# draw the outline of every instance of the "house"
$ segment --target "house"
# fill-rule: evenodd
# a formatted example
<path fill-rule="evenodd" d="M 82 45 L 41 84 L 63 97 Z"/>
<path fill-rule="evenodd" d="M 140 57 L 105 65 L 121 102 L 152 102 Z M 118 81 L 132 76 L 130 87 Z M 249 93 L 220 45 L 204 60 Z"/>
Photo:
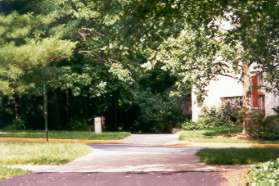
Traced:
<path fill-rule="evenodd" d="M 191 95 L 191 105 L 188 105 L 188 107 L 191 111 L 193 121 L 197 121 L 199 117 L 202 113 L 203 108 L 209 108 L 209 109 L 213 107 L 217 108 L 222 106 L 222 104 L 229 102 L 236 102 L 242 105 L 244 90 L 243 83 L 239 79 L 228 76 L 219 75 L 213 80 L 211 80 L 207 87 L 207 94 L 204 98 L 204 103 L 198 103 L 196 91 L 193 87 Z M 251 88 L 250 86 L 249 96 L 250 108 L 262 111 L 266 116 L 275 114 L 275 111 L 272 109 L 279 106 L 279 96 L 266 91 L 262 88 L 267 84 L 263 80 L 263 75 L 258 68 L 256 64 L 252 64 L 249 68 L 249 73 Z M 234 25 L 232 24 L 232 20 L 225 20 L 223 19 L 216 22 L 221 32 L 226 32 L 234 28 Z M 234 69 L 229 69 L 230 72 Z"/>
<path fill-rule="evenodd" d="M 231 77 L 225 76 L 220 75 L 210 82 L 207 88 L 207 94 L 204 98 L 204 103 L 197 103 L 197 96 L 194 89 L 192 89 L 192 101 L 191 105 L 192 109 L 192 120 L 197 121 L 199 117 L 202 113 L 203 108 L 211 108 L 213 107 L 218 108 L 223 104 L 227 102 L 235 102 L 242 103 L 242 98 L 244 94 L 243 88 L 243 84 L 237 79 Z M 251 86 L 249 94 L 251 108 L 263 111 L 266 115 L 270 115 L 275 114 L 273 108 L 279 107 L 279 96 L 273 94 L 265 91 L 264 90 L 262 85 L 264 84 L 262 76 L 262 73 L 255 73 L 250 76 Z"/>

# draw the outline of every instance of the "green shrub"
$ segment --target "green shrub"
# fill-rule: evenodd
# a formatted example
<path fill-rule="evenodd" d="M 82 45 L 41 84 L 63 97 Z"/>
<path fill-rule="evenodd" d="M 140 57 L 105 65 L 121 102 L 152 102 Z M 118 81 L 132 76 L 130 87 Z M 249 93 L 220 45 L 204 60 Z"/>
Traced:
<path fill-rule="evenodd" d="M 263 112 L 255 110 L 248 115 L 246 117 L 247 122 L 246 127 L 247 132 L 250 137 L 255 138 L 262 138 L 265 130 L 264 128 L 263 119 L 264 121 L 264 116 Z"/>
<path fill-rule="evenodd" d="M 129 130 L 131 131 L 152 133 L 171 132 L 173 128 L 178 126 L 176 124 L 181 122 L 183 117 L 181 107 L 180 107 L 178 98 L 174 97 L 171 97 L 167 94 L 155 94 L 151 92 L 148 88 L 146 91 L 140 92 L 135 95 L 136 103 L 138 105 L 140 112 L 134 124 L 130 124 Z"/>
<path fill-rule="evenodd" d="M 260 164 L 253 166 L 249 172 L 249 180 L 250 184 L 259 185 L 278 185 L 279 183 L 279 160 L 277 159 L 278 160 L 269 161 L 265 163 Z"/>
<path fill-rule="evenodd" d="M 233 105 L 228 103 L 223 105 L 222 106 L 219 111 L 219 117 L 226 121 L 237 123 L 239 124 L 243 122 L 243 111 L 242 107 L 238 105 Z"/>
<path fill-rule="evenodd" d="M 183 123 L 182 124 L 182 128 L 185 130 L 199 130 L 204 128 L 206 127 L 202 124 L 201 123 L 201 122 L 186 121 Z"/>
<path fill-rule="evenodd" d="M 82 131 L 86 130 L 90 130 L 90 128 L 87 121 L 84 119 L 71 119 L 67 126 L 68 129 L 70 130 L 74 130 L 74 131 L 78 130 L 82 130 Z"/>
<path fill-rule="evenodd" d="M 189 121 L 187 121 L 182 124 L 182 128 L 185 130 L 195 130 L 208 129 L 217 127 L 226 126 L 231 126 L 233 125 L 229 122 L 224 121 L 217 118 L 203 117 L 201 117 L 197 122 Z"/>
<path fill-rule="evenodd" d="M 26 124 L 22 119 L 18 118 L 19 119 L 14 119 L 10 124 L 5 127 L 4 126 L 4 130 L 22 130 L 26 129 Z"/>
<path fill-rule="evenodd" d="M 267 116 L 263 121 L 263 123 L 264 127 L 263 125 L 264 130 L 262 136 L 262 138 L 267 139 L 273 140 L 275 139 L 279 139 L 279 115 L 274 115 L 270 116 Z"/>
<path fill-rule="evenodd" d="M 279 115 L 273 115 L 265 117 L 264 118 L 264 114 L 260 111 L 253 111 L 250 115 L 250 121 L 248 122 L 247 131 L 250 136 L 254 138 L 259 138 L 269 140 L 274 140 L 279 139 Z"/>
<path fill-rule="evenodd" d="M 233 114 L 229 111 L 233 109 L 228 109 L 228 107 L 226 107 L 226 110 L 219 109 L 219 110 L 215 108 L 212 108 L 209 110 L 205 108 L 203 109 L 203 113 L 200 117 L 197 122 L 189 121 L 187 121 L 182 124 L 182 128 L 186 130 L 196 130 L 212 128 L 224 126 L 232 126 L 236 124 L 231 120 L 232 115 Z"/>
<path fill-rule="evenodd" d="M 276 112 L 276 115 L 279 115 L 279 106 L 272 109 Z"/>

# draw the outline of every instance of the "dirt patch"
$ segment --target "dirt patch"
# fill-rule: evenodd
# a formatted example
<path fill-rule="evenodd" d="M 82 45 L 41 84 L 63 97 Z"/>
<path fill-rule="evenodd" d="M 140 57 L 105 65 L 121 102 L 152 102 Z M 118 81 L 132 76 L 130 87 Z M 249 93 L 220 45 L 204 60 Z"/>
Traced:
<path fill-rule="evenodd" d="M 224 177 L 227 181 L 227 185 L 230 186 L 243 186 L 247 185 L 247 175 L 249 168 L 249 166 L 224 166 L 220 167 L 222 177 Z"/>

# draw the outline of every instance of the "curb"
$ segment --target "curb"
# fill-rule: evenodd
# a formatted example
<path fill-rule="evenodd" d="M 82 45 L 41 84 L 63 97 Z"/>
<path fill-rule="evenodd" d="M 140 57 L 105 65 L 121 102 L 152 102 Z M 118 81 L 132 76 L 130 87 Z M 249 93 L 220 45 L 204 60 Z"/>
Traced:
<path fill-rule="evenodd" d="M 269 144 L 251 143 L 190 143 L 186 146 L 192 147 L 196 147 L 211 148 L 279 148 L 279 144 Z"/>

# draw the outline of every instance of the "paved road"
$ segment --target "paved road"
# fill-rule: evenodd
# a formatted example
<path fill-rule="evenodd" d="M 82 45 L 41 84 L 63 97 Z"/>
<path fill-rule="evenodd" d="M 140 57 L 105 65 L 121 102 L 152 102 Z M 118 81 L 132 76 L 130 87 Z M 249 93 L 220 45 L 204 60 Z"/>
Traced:
<path fill-rule="evenodd" d="M 226 185 L 226 180 L 221 176 L 217 173 L 203 173 L 197 172 L 191 173 L 187 172 L 175 173 L 160 173 L 145 173 L 141 174 L 121 173 L 42 173 L 32 174 L 25 176 L 18 176 L 18 177 L 0 182 L 0 186 L 211 186 Z"/>
<path fill-rule="evenodd" d="M 175 134 L 133 134 L 123 140 L 124 143 L 132 144 L 151 145 L 165 145 L 180 144 L 181 142 L 179 139 L 179 134 L 177 133 Z"/>

